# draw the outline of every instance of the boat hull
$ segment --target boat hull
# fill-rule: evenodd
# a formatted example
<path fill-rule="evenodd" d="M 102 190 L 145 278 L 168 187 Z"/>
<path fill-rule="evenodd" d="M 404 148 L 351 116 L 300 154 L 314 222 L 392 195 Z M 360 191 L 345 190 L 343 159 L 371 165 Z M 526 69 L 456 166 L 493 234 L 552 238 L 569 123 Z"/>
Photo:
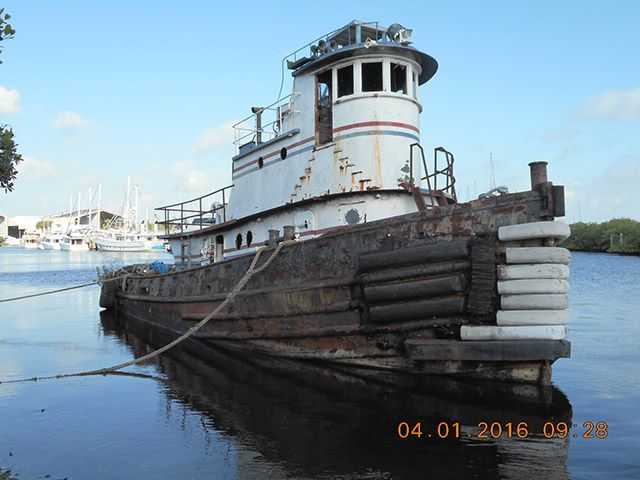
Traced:
<path fill-rule="evenodd" d="M 557 358 L 569 357 L 570 345 L 562 336 L 518 338 L 484 341 L 464 341 L 461 332 L 470 327 L 495 328 L 499 302 L 497 271 L 504 257 L 506 243 L 498 240 L 498 226 L 537 222 L 554 217 L 546 196 L 538 190 L 447 206 L 340 229 L 318 238 L 284 246 L 266 269 L 252 277 L 233 303 L 193 335 L 199 341 L 268 363 L 270 359 L 317 363 L 376 380 L 392 379 L 400 375 L 439 375 L 544 384 L 551 382 L 551 365 Z M 149 329 L 178 336 L 216 309 L 246 272 L 254 255 L 245 255 L 213 264 L 161 275 L 132 273 L 123 279 L 103 284 L 101 306 L 116 309 L 119 314 L 147 323 Z M 541 238 L 522 241 L 525 245 L 546 246 L 550 239 Z M 277 251 L 273 248 L 266 250 L 258 266 Z"/>

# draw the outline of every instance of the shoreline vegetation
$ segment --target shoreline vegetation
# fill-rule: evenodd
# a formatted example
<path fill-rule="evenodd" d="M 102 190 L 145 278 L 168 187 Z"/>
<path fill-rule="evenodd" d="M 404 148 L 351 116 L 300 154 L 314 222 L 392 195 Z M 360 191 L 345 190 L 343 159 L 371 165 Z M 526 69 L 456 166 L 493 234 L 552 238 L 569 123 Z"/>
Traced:
<path fill-rule="evenodd" d="M 627 218 L 619 218 L 600 223 L 590 222 L 581 222 L 570 224 L 571 234 L 562 244 L 562 246 L 572 251 L 596 252 L 633 255 L 640 255 L 640 222 Z"/>

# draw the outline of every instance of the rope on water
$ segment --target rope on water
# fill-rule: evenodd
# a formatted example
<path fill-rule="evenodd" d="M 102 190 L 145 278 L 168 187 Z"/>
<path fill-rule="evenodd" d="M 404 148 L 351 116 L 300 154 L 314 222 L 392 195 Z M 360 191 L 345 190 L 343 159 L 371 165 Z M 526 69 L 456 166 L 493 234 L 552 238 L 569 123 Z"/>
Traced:
<path fill-rule="evenodd" d="M 31 298 L 52 294 L 67 291 L 86 287 L 99 284 L 98 280 L 89 283 L 72 286 L 43 292 L 26 295 L 10 298 L 0 299 L 0 303 L 4 303 L 14 301 Z"/>
<path fill-rule="evenodd" d="M 264 264 L 257 268 L 256 266 L 264 247 L 258 249 L 248 269 L 243 276 L 223 301 L 211 312 L 202 320 L 173 341 L 154 351 L 142 356 L 107 368 L 41 377 L 34 377 L 4 381 L 0 381 L 0 384 L 5 383 L 15 383 L 44 380 L 74 377 L 111 374 L 117 371 L 130 366 L 145 362 L 154 358 L 172 348 L 193 335 L 225 307 L 229 304 L 255 274 L 261 272 L 267 268 L 280 252 L 284 246 L 295 241 L 286 241 L 279 244 L 270 257 L 266 260 Z"/>

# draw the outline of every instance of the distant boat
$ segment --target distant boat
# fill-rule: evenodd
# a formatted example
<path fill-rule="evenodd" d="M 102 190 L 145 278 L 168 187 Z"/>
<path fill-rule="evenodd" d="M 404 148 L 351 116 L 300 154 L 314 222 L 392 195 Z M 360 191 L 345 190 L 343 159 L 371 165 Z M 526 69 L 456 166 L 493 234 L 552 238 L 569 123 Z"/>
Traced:
<path fill-rule="evenodd" d="M 72 230 L 65 234 L 62 238 L 60 242 L 60 249 L 64 251 L 89 251 L 89 246 L 86 240 L 85 234 L 78 230 Z"/>
<path fill-rule="evenodd" d="M 145 221 L 142 230 L 138 218 L 138 192 L 137 185 L 134 189 L 135 200 L 133 206 L 130 197 L 131 190 L 130 177 L 127 180 L 127 188 L 126 199 L 121 217 L 116 217 L 112 218 L 107 230 L 94 232 L 93 241 L 97 249 L 102 251 L 117 252 L 138 252 L 160 250 L 164 250 L 164 242 L 158 239 L 157 235 L 148 231 L 147 221 Z"/>
<path fill-rule="evenodd" d="M 39 244 L 40 236 L 38 233 L 26 233 L 22 236 L 20 244 L 23 248 L 28 249 L 37 249 Z"/>
<path fill-rule="evenodd" d="M 95 243 L 98 250 L 116 252 L 140 252 L 145 251 L 164 250 L 164 243 L 154 235 L 146 233 L 124 233 L 121 231 L 107 231 L 95 239 Z"/>
<path fill-rule="evenodd" d="M 61 244 L 64 234 L 60 233 L 49 234 L 44 236 L 40 242 L 39 248 L 43 250 L 61 250 Z"/>

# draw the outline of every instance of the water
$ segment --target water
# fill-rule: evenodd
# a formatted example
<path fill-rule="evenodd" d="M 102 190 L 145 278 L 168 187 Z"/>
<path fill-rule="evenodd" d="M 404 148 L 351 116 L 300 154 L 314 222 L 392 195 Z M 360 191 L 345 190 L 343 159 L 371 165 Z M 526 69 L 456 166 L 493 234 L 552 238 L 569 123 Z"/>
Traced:
<path fill-rule="evenodd" d="M 400 478 L 640 478 L 638 406 L 640 402 L 639 312 L 640 258 L 580 253 L 574 255 L 571 291 L 573 359 L 557 361 L 554 370 L 555 389 L 502 389 L 443 381 L 416 391 L 370 384 L 332 372 L 306 371 L 289 379 L 219 352 L 204 363 L 194 343 L 156 361 L 129 369 L 135 376 L 105 376 L 0 385 L 0 478 L 100 479 L 105 478 L 332 478 L 355 479 Z M 40 376 L 105 367 L 145 353 L 165 340 L 148 337 L 145 331 L 98 312 L 98 286 L 0 305 L 0 380 L 36 375 Z M 130 256 L 0 249 L 0 299 L 87 282 L 94 278 L 96 265 L 149 261 L 153 256 Z M 523 438 L 477 439 L 477 426 L 481 422 L 524 423 L 538 433 L 546 422 L 574 424 L 567 439 L 546 438 L 539 433 Z M 604 439 L 583 439 L 583 422 L 608 422 L 608 436 Z M 423 438 L 398 439 L 397 425 L 422 421 Z M 434 439 L 438 424 L 453 426 L 454 420 L 461 422 L 461 438 Z"/>

